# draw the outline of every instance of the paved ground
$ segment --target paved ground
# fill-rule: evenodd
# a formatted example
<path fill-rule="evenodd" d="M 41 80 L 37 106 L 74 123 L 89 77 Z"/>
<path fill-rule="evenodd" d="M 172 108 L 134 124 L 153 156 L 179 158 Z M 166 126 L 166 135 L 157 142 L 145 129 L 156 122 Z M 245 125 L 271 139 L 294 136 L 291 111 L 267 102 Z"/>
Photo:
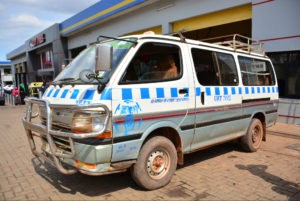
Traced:
<path fill-rule="evenodd" d="M 145 191 L 136 186 L 127 173 L 118 174 L 95 177 L 83 175 L 79 173 L 74 175 L 63 175 L 59 173 L 52 167 L 32 156 L 20 119 L 24 115 L 25 107 L 21 106 L 13 107 L 6 106 L 0 108 L 0 200 L 126 200 L 300 200 L 300 139 L 279 136 L 269 135 L 267 141 L 263 143 L 262 149 L 255 153 L 245 153 L 236 145 L 229 143 L 191 154 L 185 156 L 185 165 L 178 168 L 170 184 L 161 189 L 153 191 Z"/>

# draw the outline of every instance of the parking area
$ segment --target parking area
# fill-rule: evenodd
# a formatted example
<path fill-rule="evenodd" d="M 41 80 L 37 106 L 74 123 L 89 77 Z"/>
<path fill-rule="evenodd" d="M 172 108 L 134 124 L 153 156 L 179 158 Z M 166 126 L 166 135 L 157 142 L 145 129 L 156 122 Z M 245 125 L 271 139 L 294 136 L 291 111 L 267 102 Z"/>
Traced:
<path fill-rule="evenodd" d="M 170 184 L 160 189 L 153 191 L 146 191 L 138 187 L 131 178 L 129 173 L 125 173 L 101 176 L 89 176 L 78 173 L 73 175 L 62 175 L 53 167 L 34 157 L 31 153 L 21 120 L 25 111 L 25 106 L 5 106 L 0 108 L 0 194 L 0 200 L 127 200 L 271 200 L 300 200 L 300 137 L 268 135 L 260 150 L 255 153 L 245 153 L 235 143 L 228 143 L 190 154 L 184 156 L 185 164 L 178 167 Z"/>

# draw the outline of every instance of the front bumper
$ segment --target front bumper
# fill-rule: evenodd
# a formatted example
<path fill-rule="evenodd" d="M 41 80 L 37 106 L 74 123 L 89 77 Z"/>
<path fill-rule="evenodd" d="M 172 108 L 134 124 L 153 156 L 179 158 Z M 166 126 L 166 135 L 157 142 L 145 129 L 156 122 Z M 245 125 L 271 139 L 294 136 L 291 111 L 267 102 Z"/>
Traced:
<path fill-rule="evenodd" d="M 112 145 L 96 146 L 83 145 L 73 141 L 96 137 L 106 131 L 109 118 L 109 109 L 104 104 L 78 105 L 66 105 L 50 104 L 49 101 L 35 98 L 29 98 L 24 100 L 28 105 L 26 115 L 23 119 L 23 123 L 32 152 L 36 156 L 42 158 L 47 162 L 56 167 L 58 171 L 64 174 L 73 174 L 79 171 L 85 174 L 94 175 L 101 175 L 124 171 L 136 161 L 128 161 L 111 164 L 106 156 L 110 155 L 111 158 Z M 66 109 L 76 111 L 90 109 L 93 108 L 102 108 L 106 113 L 103 129 L 98 132 L 90 133 L 78 134 L 70 132 L 65 132 L 52 129 L 52 114 L 54 109 Z M 94 169 L 90 169 L 76 163 L 76 158 L 80 158 L 85 159 L 87 155 L 91 155 L 100 156 L 96 157 L 94 161 L 99 161 L 99 158 L 105 158 L 106 163 L 98 163 Z M 33 115 L 32 113 L 33 105 L 35 104 L 45 106 L 46 110 L 46 125 L 32 122 L 32 119 L 36 118 L 39 114 Z M 42 138 L 43 145 L 42 146 L 42 151 L 37 151 L 34 136 Z M 67 149 L 61 149 L 60 146 L 67 147 Z"/>

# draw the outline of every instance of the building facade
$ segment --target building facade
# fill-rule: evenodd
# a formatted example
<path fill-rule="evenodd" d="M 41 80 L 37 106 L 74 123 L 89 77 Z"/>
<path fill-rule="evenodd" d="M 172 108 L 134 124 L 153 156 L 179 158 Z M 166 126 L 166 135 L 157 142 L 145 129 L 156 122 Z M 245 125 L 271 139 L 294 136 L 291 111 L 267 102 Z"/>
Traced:
<path fill-rule="evenodd" d="M 297 24 L 300 14 L 297 9 L 300 5 L 300 0 L 232 0 L 228 1 L 220 0 L 123 0 L 110 1 L 103 0 L 97 3 L 60 23 L 52 26 L 26 41 L 24 45 L 9 53 L 6 58 L 11 59 L 15 74 L 21 74 L 16 80 L 22 81 L 22 77 L 27 76 L 27 81 L 50 81 L 61 71 L 62 67 L 79 54 L 85 48 L 95 43 L 99 35 L 114 36 L 121 36 L 133 34 L 139 34 L 150 30 L 158 34 L 170 34 L 181 31 L 185 37 L 198 40 L 237 33 L 246 36 L 259 40 L 264 43 L 264 49 L 273 61 L 279 82 L 279 92 L 283 106 L 287 101 L 287 107 L 280 107 L 281 116 L 279 120 L 291 123 L 300 123 L 300 107 L 299 103 L 300 93 L 299 89 L 300 83 L 300 58 L 299 54 L 300 48 L 300 28 Z M 26 64 L 26 71 L 22 70 Z M 293 110 L 293 114 L 288 112 L 289 110 Z M 20 63 L 22 68 L 20 72 Z"/>
<path fill-rule="evenodd" d="M 11 66 L 11 62 L 9 61 L 0 61 L 0 83 L 2 87 L 1 86 L 1 90 L 2 90 L 4 86 L 8 85 L 13 84 L 13 75 L 11 69 L 12 71 Z"/>

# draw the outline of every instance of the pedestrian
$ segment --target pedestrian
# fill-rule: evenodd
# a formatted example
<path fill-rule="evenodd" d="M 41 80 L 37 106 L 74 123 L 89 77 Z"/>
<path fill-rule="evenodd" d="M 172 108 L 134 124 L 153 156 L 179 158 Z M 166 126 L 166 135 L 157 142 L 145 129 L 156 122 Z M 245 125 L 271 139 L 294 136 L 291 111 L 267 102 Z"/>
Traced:
<path fill-rule="evenodd" d="M 13 95 L 15 99 L 15 105 L 20 104 L 21 103 L 20 92 L 18 89 L 18 87 L 15 87 L 15 88 L 12 93 L 13 93 Z"/>
<path fill-rule="evenodd" d="M 26 95 L 26 89 L 23 83 L 21 83 L 20 86 L 20 90 L 21 104 L 25 105 L 23 104 L 25 104 L 24 100 Z"/>

